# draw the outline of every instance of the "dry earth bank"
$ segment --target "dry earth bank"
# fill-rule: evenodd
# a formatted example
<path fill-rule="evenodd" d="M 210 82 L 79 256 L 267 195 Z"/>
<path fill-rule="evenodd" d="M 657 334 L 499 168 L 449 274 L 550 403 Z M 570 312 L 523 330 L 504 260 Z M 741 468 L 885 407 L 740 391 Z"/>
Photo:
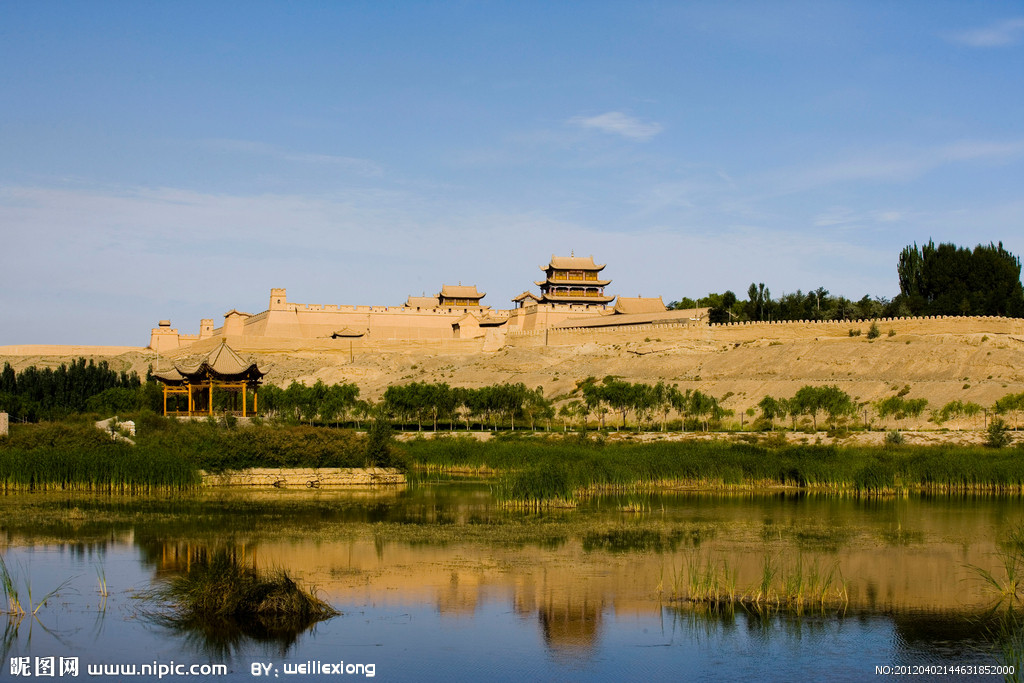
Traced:
<path fill-rule="evenodd" d="M 469 345 L 443 349 L 404 343 L 360 349 L 317 347 L 296 351 L 237 348 L 241 353 L 254 356 L 267 374 L 266 381 L 285 386 L 293 380 L 358 383 L 364 398 L 377 399 L 389 385 L 420 381 L 474 387 L 505 382 L 521 382 L 531 388 L 541 386 L 548 397 L 564 396 L 573 390 L 578 379 L 614 375 L 632 383 L 664 381 L 724 398 L 724 406 L 739 415 L 768 395 L 790 398 L 804 384 L 835 384 L 860 402 L 875 401 L 910 386 L 906 398 L 927 398 L 931 410 L 953 400 L 972 401 L 987 407 L 1006 394 L 1024 392 L 1024 336 L 989 332 L 925 334 L 900 333 L 897 326 L 896 334 L 871 340 L 824 330 L 816 337 L 759 336 L 755 328 L 740 342 L 735 337 L 663 338 L 654 329 L 649 336 L 580 338 L 578 342 L 555 345 L 509 345 L 490 353 Z M 170 363 L 147 349 L 120 347 L 48 347 L 32 354 L 33 347 L 0 347 L 0 363 L 9 362 L 17 371 L 30 365 L 55 367 L 81 355 L 107 361 L 114 370 L 134 370 L 143 376 L 150 365 Z M 982 418 L 945 424 L 949 429 L 980 429 Z M 905 420 L 900 428 L 934 428 L 925 415 L 917 421 Z M 881 423 L 869 413 L 875 426 L 896 427 L 896 422 Z"/>

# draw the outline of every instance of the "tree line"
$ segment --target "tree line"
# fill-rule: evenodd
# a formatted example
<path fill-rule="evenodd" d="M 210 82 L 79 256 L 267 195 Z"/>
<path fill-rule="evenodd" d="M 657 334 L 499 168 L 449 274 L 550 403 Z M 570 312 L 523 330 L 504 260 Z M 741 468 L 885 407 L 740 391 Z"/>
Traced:
<path fill-rule="evenodd" d="M 733 395 L 727 392 L 721 399 L 696 389 L 680 389 L 678 384 L 631 382 L 609 375 L 600 380 L 592 376 L 577 382 L 572 392 L 548 398 L 541 387 L 531 389 L 520 383 L 505 383 L 479 387 L 453 387 L 445 383 L 416 382 L 388 387 L 378 402 L 361 399 L 358 384 L 346 383 L 307 385 L 294 381 L 285 389 L 269 383 L 259 389 L 260 415 L 283 422 L 362 427 L 373 418 L 404 429 L 492 430 L 507 429 L 588 429 L 592 424 L 601 429 L 697 430 L 708 431 L 722 428 L 722 420 L 736 414 L 721 404 Z M 9 413 L 17 421 L 57 420 L 76 413 L 124 414 L 145 409 L 160 413 L 162 406 L 161 385 L 148 372 L 145 384 L 133 373 L 112 371 L 106 362 L 95 363 L 81 358 L 57 368 L 28 368 L 17 374 L 8 363 L 0 374 L 0 411 Z M 738 416 L 741 428 L 747 415 L 754 430 L 773 430 L 787 425 L 795 431 L 803 424 L 817 431 L 821 419 L 832 429 L 868 421 L 868 411 L 890 427 L 921 417 L 930 406 L 926 398 L 909 398 L 909 384 L 894 395 L 860 403 L 836 386 L 805 385 L 790 397 L 764 396 L 757 405 Z M 976 420 L 982 413 L 1008 418 L 1016 430 L 1024 413 L 1024 392 L 1007 394 L 990 406 L 956 400 L 932 410 L 928 419 L 938 425 L 962 419 Z M 219 392 L 214 399 L 215 412 L 228 408 L 229 392 Z"/>
<path fill-rule="evenodd" d="M 934 315 L 993 316 L 1024 317 L 1024 288 L 1021 283 L 1021 264 L 1019 258 L 1003 248 L 1002 243 L 983 245 L 970 249 L 947 243 L 936 245 L 931 241 L 920 247 L 915 243 L 904 248 L 899 256 L 897 265 L 900 293 L 893 298 L 865 295 L 857 301 L 832 294 L 822 286 L 808 291 L 799 290 L 773 298 L 770 289 L 763 283 L 750 283 L 743 301 L 731 290 L 695 299 L 684 297 L 667 305 L 672 309 L 709 308 L 709 321 L 713 323 L 756 321 L 822 320 L 829 321 Z"/>
<path fill-rule="evenodd" d="M 106 361 L 97 362 L 79 358 L 68 364 L 62 364 L 57 368 L 38 368 L 31 366 L 16 373 L 9 363 L 5 363 L 0 375 L 0 412 L 7 412 L 14 421 L 58 420 L 72 414 L 109 408 L 113 404 L 126 405 L 133 409 L 139 407 L 136 399 L 143 385 L 137 373 L 112 370 Z"/>

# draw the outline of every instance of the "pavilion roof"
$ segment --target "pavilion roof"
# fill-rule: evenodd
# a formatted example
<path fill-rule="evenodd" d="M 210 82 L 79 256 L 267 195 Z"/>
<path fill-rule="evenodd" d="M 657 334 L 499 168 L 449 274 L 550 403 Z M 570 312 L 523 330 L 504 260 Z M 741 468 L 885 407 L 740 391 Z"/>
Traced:
<path fill-rule="evenodd" d="M 528 298 L 532 298 L 536 301 L 540 301 L 540 297 L 528 291 L 524 291 L 524 292 L 510 300 L 515 301 L 522 301 Z"/>
<path fill-rule="evenodd" d="M 166 384 L 196 383 L 211 379 L 222 381 L 257 381 L 267 373 L 260 371 L 255 361 L 247 361 L 243 359 L 223 341 L 218 346 L 205 356 L 191 363 L 176 363 L 173 369 L 159 373 L 154 373 L 154 377 Z"/>

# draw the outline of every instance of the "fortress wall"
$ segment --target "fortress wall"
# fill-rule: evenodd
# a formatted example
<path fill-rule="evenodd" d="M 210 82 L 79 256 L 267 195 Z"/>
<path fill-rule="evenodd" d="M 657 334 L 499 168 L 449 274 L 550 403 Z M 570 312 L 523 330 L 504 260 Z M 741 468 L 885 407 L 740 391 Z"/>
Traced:
<path fill-rule="evenodd" d="M 116 356 L 127 353 L 135 352 L 142 353 L 153 351 L 147 347 L 127 346 L 36 345 L 12 345 L 10 346 L 0 346 L 0 356 L 81 356 L 85 357 L 96 356 Z"/>
<path fill-rule="evenodd" d="M 228 336 L 226 340 L 230 347 L 242 354 L 300 353 L 304 352 L 336 354 L 386 352 L 402 353 L 427 352 L 443 355 L 450 354 L 470 354 L 482 352 L 484 338 L 468 339 L 423 339 L 417 340 L 353 338 L 326 339 L 278 338 L 244 335 L 237 337 Z M 218 346 L 224 337 L 216 337 L 208 340 L 202 340 L 172 355 L 178 357 L 207 353 Z"/>
<path fill-rule="evenodd" d="M 849 337 L 849 329 L 859 329 L 862 335 L 867 333 L 872 322 L 876 322 L 883 337 L 892 329 L 897 335 L 918 334 L 1024 334 L 1024 320 L 998 317 L 973 317 L 929 316 L 910 318 L 884 318 L 875 320 L 841 321 L 791 321 L 706 324 L 678 323 L 635 325 L 598 328 L 571 328 L 525 331 L 509 331 L 506 338 L 507 345 L 523 347 L 575 345 L 589 341 L 604 344 L 622 344 L 649 340 L 671 341 L 694 340 L 713 342 L 744 342 L 762 339 L 775 340 L 796 340 L 826 337 Z"/>
<path fill-rule="evenodd" d="M 344 307 L 289 304 L 290 308 L 267 311 L 246 320 L 243 336 L 264 336 L 277 338 L 304 339 L 328 338 L 333 333 L 345 328 L 364 333 L 367 337 L 377 339 L 453 339 L 453 324 L 466 314 L 466 310 L 459 308 L 429 310 L 418 310 L 401 307 Z"/>

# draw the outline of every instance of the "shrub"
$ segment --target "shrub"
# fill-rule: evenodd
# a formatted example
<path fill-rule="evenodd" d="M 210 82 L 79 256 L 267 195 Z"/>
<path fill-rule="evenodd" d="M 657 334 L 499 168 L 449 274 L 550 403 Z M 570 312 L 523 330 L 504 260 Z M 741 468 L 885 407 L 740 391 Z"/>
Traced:
<path fill-rule="evenodd" d="M 887 433 L 885 439 L 885 445 L 902 445 L 905 441 L 903 435 L 898 431 L 894 430 Z"/>
<path fill-rule="evenodd" d="M 984 445 L 994 448 L 1001 448 L 1010 444 L 1011 440 L 1008 427 L 1004 421 L 1000 418 L 995 418 L 989 426 L 987 430 L 987 434 Z"/>
<path fill-rule="evenodd" d="M 867 339 L 874 339 L 880 337 L 880 331 L 878 326 L 876 322 L 872 322 L 872 323 L 867 334 Z"/>
<path fill-rule="evenodd" d="M 849 337 L 854 337 L 859 336 L 861 335 L 861 331 L 862 330 L 858 329 L 851 328 L 848 333 Z"/>

